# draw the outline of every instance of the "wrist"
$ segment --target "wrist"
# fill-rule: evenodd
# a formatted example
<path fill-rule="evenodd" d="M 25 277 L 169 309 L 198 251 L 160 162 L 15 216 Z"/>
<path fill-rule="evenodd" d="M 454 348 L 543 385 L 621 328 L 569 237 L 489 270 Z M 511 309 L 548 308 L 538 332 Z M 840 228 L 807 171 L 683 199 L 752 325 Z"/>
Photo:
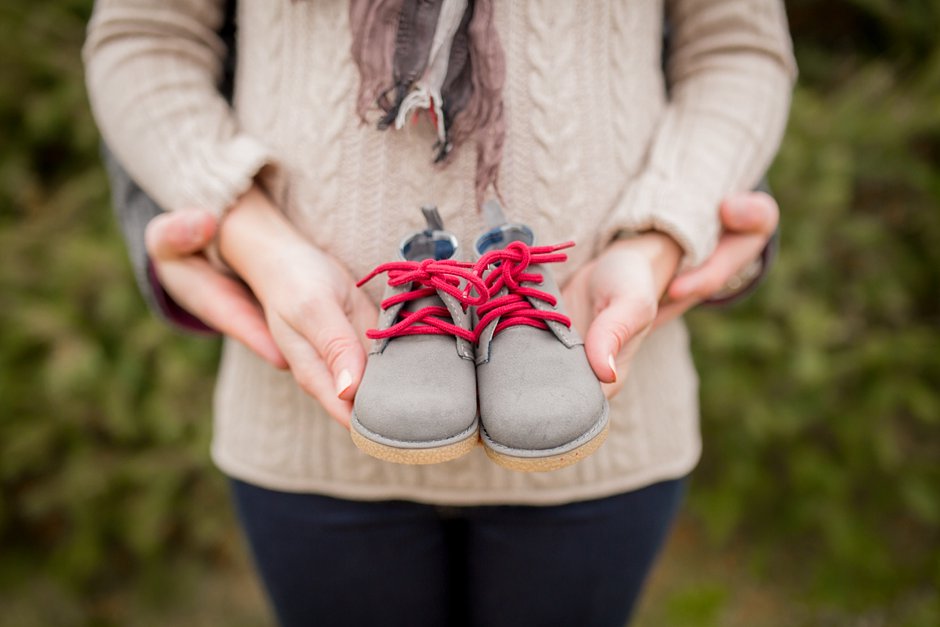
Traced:
<path fill-rule="evenodd" d="M 633 254 L 641 256 L 649 264 L 653 280 L 659 295 L 663 294 L 676 273 L 683 253 L 681 246 L 670 236 L 658 231 L 647 231 L 613 240 L 608 247 L 609 250 L 617 250 L 628 251 Z"/>
<path fill-rule="evenodd" d="M 218 239 L 220 255 L 260 297 L 266 282 L 265 278 L 277 275 L 294 243 L 302 241 L 300 236 L 283 214 L 257 186 L 253 186 L 232 205 L 219 227 Z"/>

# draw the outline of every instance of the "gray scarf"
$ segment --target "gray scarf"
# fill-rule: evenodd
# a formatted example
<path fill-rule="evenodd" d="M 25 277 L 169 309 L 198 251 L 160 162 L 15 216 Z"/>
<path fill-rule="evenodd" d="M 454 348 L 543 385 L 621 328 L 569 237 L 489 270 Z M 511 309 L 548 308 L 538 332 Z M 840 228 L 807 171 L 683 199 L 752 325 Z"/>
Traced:
<path fill-rule="evenodd" d="M 505 59 L 493 21 L 493 0 L 350 0 L 350 22 L 352 33 L 352 56 L 360 71 L 361 80 L 356 111 L 365 122 L 376 107 L 381 115 L 377 123 L 378 129 L 401 128 L 412 117 L 426 111 L 437 132 L 437 141 L 434 146 L 436 163 L 447 164 L 456 150 L 472 137 L 478 147 L 475 186 L 477 206 L 481 206 L 490 184 L 498 195 L 497 179 L 505 132 L 502 92 L 506 74 Z"/>

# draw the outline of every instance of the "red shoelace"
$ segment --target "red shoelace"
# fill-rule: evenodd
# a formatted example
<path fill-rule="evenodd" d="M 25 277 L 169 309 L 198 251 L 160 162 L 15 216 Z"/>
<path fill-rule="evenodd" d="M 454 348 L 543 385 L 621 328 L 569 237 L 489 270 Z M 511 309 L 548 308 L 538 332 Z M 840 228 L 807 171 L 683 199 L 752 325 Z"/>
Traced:
<path fill-rule="evenodd" d="M 486 289 L 490 295 L 496 295 L 503 287 L 508 288 L 504 296 L 491 297 L 483 304 L 477 306 L 479 321 L 475 327 L 476 339 L 494 318 L 500 318 L 493 335 L 510 326 L 524 325 L 548 330 L 547 321 L 556 321 L 570 328 L 570 318 L 556 311 L 545 311 L 535 308 L 528 298 L 533 298 L 547 303 L 553 307 L 557 305 L 557 300 L 552 294 L 521 283 L 540 283 L 544 280 L 542 274 L 527 272 L 530 265 L 563 262 L 567 260 L 567 255 L 558 251 L 574 246 L 574 241 L 548 246 L 529 246 L 519 241 L 511 243 L 503 249 L 486 252 L 474 266 L 474 272 L 482 276 L 491 265 L 500 264 L 484 278 Z"/>
<path fill-rule="evenodd" d="M 481 276 L 473 270 L 473 264 L 452 260 L 437 260 L 430 259 L 419 262 L 409 261 L 398 261 L 381 264 L 356 284 L 361 286 L 379 274 L 387 273 L 389 286 L 400 286 L 413 282 L 418 288 L 392 296 L 382 301 L 381 308 L 385 310 L 400 303 L 404 303 L 435 295 L 438 289 L 456 298 L 465 307 L 482 305 L 487 301 L 489 293 Z M 411 335 L 433 334 L 438 335 L 455 335 L 473 343 L 476 339 L 474 332 L 455 325 L 448 308 L 440 306 L 428 306 L 412 312 L 401 309 L 397 322 L 384 330 L 369 329 L 366 336 L 372 339 L 383 339 Z M 465 287 L 461 287 L 461 280 L 466 281 Z"/>

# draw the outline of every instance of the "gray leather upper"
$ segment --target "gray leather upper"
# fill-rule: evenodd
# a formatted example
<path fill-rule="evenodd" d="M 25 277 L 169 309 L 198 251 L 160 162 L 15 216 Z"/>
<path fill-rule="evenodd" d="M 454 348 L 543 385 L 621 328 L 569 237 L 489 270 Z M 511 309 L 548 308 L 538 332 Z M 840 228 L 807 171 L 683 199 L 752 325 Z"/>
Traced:
<path fill-rule="evenodd" d="M 607 403 L 597 379 L 587 360 L 581 339 L 575 331 L 560 323 L 548 322 L 549 330 L 522 325 L 508 327 L 492 336 L 498 320 L 493 320 L 481 336 L 477 349 L 477 381 L 482 427 L 489 444 L 520 452 L 545 451 L 562 448 L 577 441 L 580 436 L 596 430 L 607 420 Z M 545 300 L 529 299 L 537 309 L 553 309 L 564 314 L 558 287 L 549 270 L 543 266 L 533 265 L 526 271 L 543 275 L 543 284 L 524 283 L 558 297 L 558 307 L 552 308 Z"/>
<path fill-rule="evenodd" d="M 466 341 L 451 335 L 411 335 L 376 341 L 368 359 L 367 367 L 355 399 L 354 412 L 356 421 L 369 432 L 371 439 L 397 446 L 436 446 L 466 437 L 467 432 L 476 428 L 477 412 L 476 378 L 472 351 Z M 414 311 L 426 306 L 446 306 L 440 295 L 407 303 L 407 310 Z M 385 328 L 394 322 L 401 307 L 395 306 L 382 314 L 379 327 Z M 397 288 L 388 288 L 386 296 L 415 288 L 411 284 Z M 465 315 L 457 322 L 469 330 L 470 318 Z"/>

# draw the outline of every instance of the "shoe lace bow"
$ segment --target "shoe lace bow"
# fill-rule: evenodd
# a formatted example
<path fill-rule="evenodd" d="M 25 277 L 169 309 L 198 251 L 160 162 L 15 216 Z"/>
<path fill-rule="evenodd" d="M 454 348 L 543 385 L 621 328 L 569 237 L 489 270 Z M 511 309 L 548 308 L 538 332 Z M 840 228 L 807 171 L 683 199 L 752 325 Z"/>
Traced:
<path fill-rule="evenodd" d="M 440 260 L 429 259 L 421 261 L 398 261 L 381 264 L 356 284 L 358 288 L 379 274 L 386 273 L 388 285 L 396 287 L 413 283 L 416 289 L 392 295 L 380 303 L 381 309 L 386 310 L 396 305 L 410 302 L 435 295 L 439 290 L 455 298 L 465 309 L 470 306 L 479 306 L 487 301 L 489 294 L 483 279 L 473 271 L 473 264 L 454 260 Z M 384 339 L 412 335 L 453 335 L 471 342 L 475 341 L 474 331 L 456 325 L 449 310 L 442 306 L 426 306 L 413 312 L 402 308 L 395 323 L 384 329 L 369 329 L 366 334 L 370 339 Z"/>
<path fill-rule="evenodd" d="M 548 246 L 531 246 L 519 241 L 508 244 L 505 248 L 485 253 L 474 266 L 474 271 L 482 277 L 490 266 L 497 266 L 484 277 L 485 287 L 491 296 L 485 303 L 477 306 L 478 322 L 475 328 L 475 335 L 478 340 L 482 332 L 494 319 L 500 318 L 493 335 L 511 326 L 523 325 L 548 330 L 547 321 L 554 321 L 571 328 L 570 318 L 559 312 L 539 309 L 535 307 L 530 299 L 535 299 L 546 303 L 555 308 L 558 300 L 551 294 L 527 284 L 541 284 L 544 280 L 543 274 L 528 272 L 530 265 L 563 262 L 567 260 L 567 255 L 558 251 L 574 246 L 574 241 Z M 503 288 L 507 288 L 504 295 L 495 297 Z"/>

